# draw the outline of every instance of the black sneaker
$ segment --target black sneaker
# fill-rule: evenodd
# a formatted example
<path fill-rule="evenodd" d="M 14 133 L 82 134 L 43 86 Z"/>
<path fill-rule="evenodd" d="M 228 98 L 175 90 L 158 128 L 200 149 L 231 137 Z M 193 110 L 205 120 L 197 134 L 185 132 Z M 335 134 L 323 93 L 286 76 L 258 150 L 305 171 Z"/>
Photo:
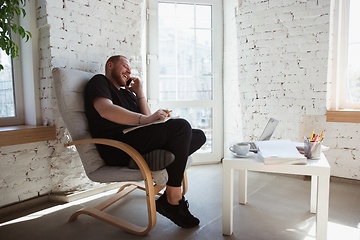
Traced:
<path fill-rule="evenodd" d="M 157 212 L 168 218 L 176 224 L 181 227 L 186 228 L 190 228 L 198 226 L 200 222 L 198 218 L 194 217 L 189 211 L 189 206 L 188 201 L 186 201 L 184 197 L 179 201 L 179 205 L 174 205 L 170 204 L 167 200 L 166 193 L 165 191 L 164 194 L 157 200 L 156 201 L 156 208 Z"/>
<path fill-rule="evenodd" d="M 156 171 L 164 169 L 167 166 L 172 163 L 175 159 L 175 158 L 174 154 L 166 150 L 159 149 L 155 150 L 154 150 L 149 153 L 142 155 L 145 160 L 147 163 L 151 171 Z M 138 165 L 136 163 L 133 159 L 130 159 L 129 164 L 129 168 L 134 169 L 139 169 Z"/>

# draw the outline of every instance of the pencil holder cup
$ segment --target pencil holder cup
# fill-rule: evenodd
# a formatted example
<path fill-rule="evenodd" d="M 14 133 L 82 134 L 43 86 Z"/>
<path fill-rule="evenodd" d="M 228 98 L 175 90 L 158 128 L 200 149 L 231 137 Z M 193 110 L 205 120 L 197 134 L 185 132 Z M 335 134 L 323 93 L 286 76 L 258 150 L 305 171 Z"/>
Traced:
<path fill-rule="evenodd" d="M 322 146 L 321 142 L 312 142 L 308 139 L 307 138 L 304 142 L 304 154 L 307 159 L 310 159 L 315 160 L 320 159 L 322 150 Z"/>

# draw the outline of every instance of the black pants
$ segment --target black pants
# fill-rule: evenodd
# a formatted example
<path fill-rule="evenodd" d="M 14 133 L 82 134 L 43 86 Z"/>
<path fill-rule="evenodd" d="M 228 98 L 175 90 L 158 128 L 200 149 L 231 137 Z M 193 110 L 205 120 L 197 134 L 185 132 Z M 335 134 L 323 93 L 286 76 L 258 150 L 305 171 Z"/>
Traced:
<path fill-rule="evenodd" d="M 135 148 L 140 154 L 145 154 L 156 149 L 164 149 L 172 152 L 175 156 L 175 161 L 168 166 L 166 168 L 169 177 L 167 185 L 175 187 L 180 187 L 182 181 L 188 156 L 195 152 L 197 150 L 205 143 L 206 139 L 205 135 L 202 130 L 196 129 L 192 129 L 189 123 L 184 119 L 178 118 L 180 119 L 171 119 L 164 123 L 152 125 L 134 130 L 125 134 L 119 133 L 111 133 L 108 138 L 124 142 Z M 102 157 L 108 165 L 114 165 L 127 166 L 130 158 L 125 152 L 115 148 L 102 145 L 97 146 Z"/>

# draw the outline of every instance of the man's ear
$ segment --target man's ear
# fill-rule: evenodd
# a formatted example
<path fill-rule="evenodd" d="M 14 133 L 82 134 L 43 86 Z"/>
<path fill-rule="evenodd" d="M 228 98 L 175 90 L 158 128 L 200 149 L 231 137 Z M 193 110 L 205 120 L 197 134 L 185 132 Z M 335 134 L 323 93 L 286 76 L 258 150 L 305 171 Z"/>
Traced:
<path fill-rule="evenodd" d="M 108 62 L 107 65 L 107 67 L 110 71 L 112 69 L 114 64 L 112 62 Z"/>

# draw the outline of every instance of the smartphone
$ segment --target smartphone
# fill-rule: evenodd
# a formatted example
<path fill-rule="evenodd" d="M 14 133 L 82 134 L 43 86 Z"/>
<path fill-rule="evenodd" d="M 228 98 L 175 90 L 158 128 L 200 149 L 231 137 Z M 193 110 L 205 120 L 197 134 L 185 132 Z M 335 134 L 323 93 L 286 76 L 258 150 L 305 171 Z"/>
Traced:
<path fill-rule="evenodd" d="M 132 81 L 130 78 L 128 81 L 127 79 L 126 86 L 129 86 Z"/>

